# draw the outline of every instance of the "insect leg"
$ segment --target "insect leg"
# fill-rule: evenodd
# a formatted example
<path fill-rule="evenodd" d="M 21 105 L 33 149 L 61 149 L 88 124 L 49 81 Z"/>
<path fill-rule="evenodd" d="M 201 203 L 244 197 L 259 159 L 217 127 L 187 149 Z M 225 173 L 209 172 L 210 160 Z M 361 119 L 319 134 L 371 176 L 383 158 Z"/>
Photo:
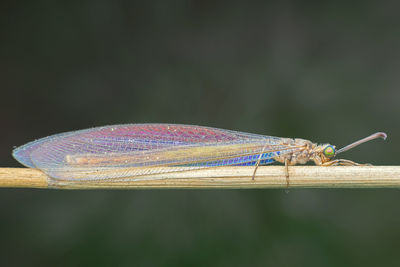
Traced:
<path fill-rule="evenodd" d="M 255 178 L 255 175 L 258 168 L 260 164 L 261 159 L 266 147 L 266 145 L 265 145 L 262 150 L 255 166 L 255 168 L 252 176 L 252 180 L 256 179 Z"/>
<path fill-rule="evenodd" d="M 289 160 L 287 157 L 285 160 L 285 169 L 286 183 L 288 189 L 289 186 L 289 170 L 288 168 L 289 164 Z"/>
<path fill-rule="evenodd" d="M 321 166 L 371 166 L 371 164 L 362 164 L 354 162 L 349 160 L 343 159 L 334 159 L 336 160 L 329 161 L 321 164 Z"/>

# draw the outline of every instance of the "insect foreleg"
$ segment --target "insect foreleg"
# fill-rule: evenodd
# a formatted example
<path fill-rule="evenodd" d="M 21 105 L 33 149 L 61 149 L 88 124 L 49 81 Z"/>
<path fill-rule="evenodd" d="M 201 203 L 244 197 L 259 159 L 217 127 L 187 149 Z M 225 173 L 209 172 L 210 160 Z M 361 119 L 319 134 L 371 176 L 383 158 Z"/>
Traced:
<path fill-rule="evenodd" d="M 354 162 L 349 160 L 343 159 L 336 159 L 326 162 L 322 163 L 321 166 L 369 166 L 372 164 L 362 164 Z"/>

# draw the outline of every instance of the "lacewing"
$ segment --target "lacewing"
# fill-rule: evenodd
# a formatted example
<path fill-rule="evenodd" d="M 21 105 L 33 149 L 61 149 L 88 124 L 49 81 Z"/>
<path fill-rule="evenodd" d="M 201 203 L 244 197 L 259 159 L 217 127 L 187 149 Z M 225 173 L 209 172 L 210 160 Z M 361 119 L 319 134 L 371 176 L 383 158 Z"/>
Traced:
<path fill-rule="evenodd" d="M 358 141 L 338 150 L 332 144 L 317 144 L 304 139 L 282 138 L 200 126 L 172 124 L 126 124 L 100 127 L 58 134 L 33 141 L 17 148 L 13 152 L 14 158 L 27 167 L 40 169 L 53 179 L 68 181 L 88 181 L 102 180 L 113 181 L 151 179 L 151 175 L 173 172 L 177 172 L 222 166 L 254 166 L 254 174 L 257 167 L 275 162 L 281 162 L 287 165 L 303 164 L 310 160 L 321 166 L 338 165 L 361 165 L 348 160 L 334 159 L 337 154 L 348 150 L 367 141 L 378 138 L 386 139 L 386 133 L 379 132 Z"/>

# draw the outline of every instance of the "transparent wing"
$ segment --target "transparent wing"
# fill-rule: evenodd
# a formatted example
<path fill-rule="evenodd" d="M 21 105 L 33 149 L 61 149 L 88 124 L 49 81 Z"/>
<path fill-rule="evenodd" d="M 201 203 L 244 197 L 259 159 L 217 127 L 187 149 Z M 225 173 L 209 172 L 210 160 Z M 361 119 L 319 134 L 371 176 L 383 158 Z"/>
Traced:
<path fill-rule="evenodd" d="M 259 135 L 199 126 L 164 124 L 132 124 L 101 127 L 65 133 L 51 136 L 31 142 L 14 150 L 13 154 L 16 159 L 26 166 L 40 169 L 53 178 L 64 180 L 130 179 L 139 180 L 143 177 L 156 174 L 222 166 L 237 165 L 255 165 L 261 155 L 261 164 L 268 164 L 274 162 L 274 157 L 296 151 L 296 147 L 286 145 L 291 139 Z"/>

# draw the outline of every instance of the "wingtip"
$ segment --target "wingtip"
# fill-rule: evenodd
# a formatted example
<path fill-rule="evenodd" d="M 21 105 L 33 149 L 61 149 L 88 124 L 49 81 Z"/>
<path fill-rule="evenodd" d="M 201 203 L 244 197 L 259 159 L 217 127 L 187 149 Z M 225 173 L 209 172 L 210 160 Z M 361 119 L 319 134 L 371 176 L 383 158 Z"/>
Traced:
<path fill-rule="evenodd" d="M 26 160 L 26 156 L 24 154 L 21 150 L 21 149 L 16 148 L 18 149 L 14 149 L 12 153 L 13 158 L 15 159 L 22 164 L 26 166 L 29 162 Z"/>
<path fill-rule="evenodd" d="M 16 147 L 12 152 L 12 156 L 19 162 L 23 165 L 27 167 L 33 168 L 35 167 L 34 164 L 31 159 L 30 155 L 32 151 L 29 148 L 29 146 L 23 145 L 24 146 Z"/>

